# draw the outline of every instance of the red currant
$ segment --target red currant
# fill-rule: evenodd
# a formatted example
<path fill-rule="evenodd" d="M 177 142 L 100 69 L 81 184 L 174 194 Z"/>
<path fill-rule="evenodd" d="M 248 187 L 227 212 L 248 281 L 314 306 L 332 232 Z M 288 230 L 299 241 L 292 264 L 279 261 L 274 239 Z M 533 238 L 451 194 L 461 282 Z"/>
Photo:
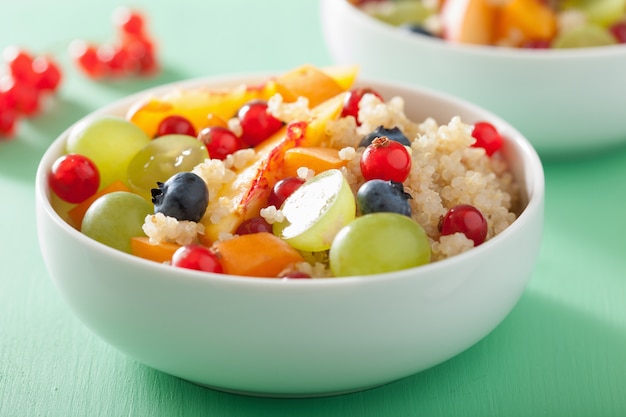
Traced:
<path fill-rule="evenodd" d="M 157 137 L 169 134 L 182 134 L 192 136 L 196 136 L 195 128 L 191 122 L 186 118 L 182 116 L 176 115 L 171 115 L 164 118 L 159 124 L 157 130 L 156 137 Z"/>
<path fill-rule="evenodd" d="M 224 160 L 229 155 L 243 148 L 243 141 L 229 129 L 221 126 L 211 126 L 201 130 L 198 135 L 198 139 L 204 143 L 211 158 L 214 159 Z"/>
<path fill-rule="evenodd" d="M 123 33 L 137 36 L 142 35 L 144 27 L 144 19 L 141 13 L 130 9 L 126 7 L 120 7 L 113 12 L 113 24 L 120 29 Z"/>
<path fill-rule="evenodd" d="M 237 116 L 240 122 L 242 130 L 242 140 L 250 146 L 255 146 L 268 138 L 282 127 L 283 123 L 267 111 L 268 107 L 267 102 L 262 100 L 255 100 L 246 104 L 239 109 Z"/>
<path fill-rule="evenodd" d="M 472 133 L 472 136 L 477 140 L 472 146 L 484 148 L 488 156 L 492 155 L 502 147 L 503 143 L 503 139 L 495 127 L 491 124 L 487 122 L 477 122 L 474 126 Z"/>
<path fill-rule="evenodd" d="M 478 209 L 471 205 L 461 204 L 450 209 L 442 219 L 439 226 L 442 235 L 449 235 L 459 232 L 464 233 L 466 237 L 474 242 L 474 246 L 477 246 L 484 242 L 487 234 L 488 227 L 487 222 L 483 215 Z"/>
<path fill-rule="evenodd" d="M 626 43 L 626 21 L 621 21 L 612 25 L 609 29 L 609 30 L 619 43 Z"/>
<path fill-rule="evenodd" d="M 262 217 L 258 216 L 246 220 L 239 225 L 234 234 L 240 235 L 251 234 L 265 232 L 269 233 L 273 233 L 271 225 Z"/>
<path fill-rule="evenodd" d="M 26 116 L 33 116 L 39 111 L 40 105 L 40 95 L 38 90 L 33 86 L 26 84 L 17 82 L 15 79 L 9 80 L 4 79 L 2 89 L 7 96 L 7 101 L 12 102 L 14 106 L 14 108 L 17 112 Z"/>
<path fill-rule="evenodd" d="M 411 157 L 406 147 L 398 142 L 389 139 L 384 136 L 373 140 L 371 144 L 366 148 L 361 157 L 360 164 L 361 172 L 366 180 L 378 179 L 402 183 L 407 179 L 411 169 L 412 163 Z"/>
<path fill-rule="evenodd" d="M 75 154 L 67 154 L 57 159 L 52 166 L 49 178 L 49 186 L 61 199 L 70 203 L 80 203 L 95 194 L 99 188 L 100 180 L 100 176 L 97 168 L 93 161 L 83 155 Z"/>
<path fill-rule="evenodd" d="M 268 206 L 274 205 L 276 208 L 280 208 L 285 200 L 297 189 L 306 181 L 302 178 L 296 177 L 287 177 L 277 182 L 272 189 L 268 198 Z"/>
<path fill-rule="evenodd" d="M 349 91 L 345 98 L 342 112 L 341 117 L 353 116 L 357 123 L 357 126 L 361 124 L 358 118 L 359 106 L 360 102 L 364 95 L 368 93 L 374 95 L 383 101 L 382 97 L 379 93 L 374 90 L 370 88 L 360 88 Z"/>
<path fill-rule="evenodd" d="M 190 244 L 183 246 L 176 250 L 172 257 L 171 263 L 173 266 L 201 271 L 219 273 L 223 273 L 223 268 L 216 254 L 206 247 L 199 245 Z"/>
<path fill-rule="evenodd" d="M 2 108 L 0 105 L 0 141 L 4 138 L 8 138 L 12 137 L 15 133 L 15 129 L 19 116 L 17 112 L 11 108 Z"/>
<path fill-rule="evenodd" d="M 70 54 L 78 65 L 80 69 L 84 71 L 90 78 L 97 79 L 108 75 L 108 69 L 106 63 L 102 62 L 98 55 L 98 49 L 96 46 L 80 40 L 76 40 L 71 43 L 70 48 Z"/>
<path fill-rule="evenodd" d="M 310 274 L 304 272 L 298 271 L 288 271 L 278 276 L 284 280 L 293 279 L 310 279 L 312 278 Z"/>
<path fill-rule="evenodd" d="M 62 78 L 61 72 L 57 64 L 49 58 L 41 56 L 34 59 L 32 65 L 33 71 L 39 76 L 35 87 L 41 91 L 47 90 L 48 91 L 53 91 L 57 90 Z"/>
<path fill-rule="evenodd" d="M 3 52 L 3 57 L 9 68 L 12 76 L 18 83 L 33 86 L 37 85 L 39 75 L 33 71 L 33 66 L 32 66 L 34 58 L 25 51 L 15 46 L 8 46 Z"/>

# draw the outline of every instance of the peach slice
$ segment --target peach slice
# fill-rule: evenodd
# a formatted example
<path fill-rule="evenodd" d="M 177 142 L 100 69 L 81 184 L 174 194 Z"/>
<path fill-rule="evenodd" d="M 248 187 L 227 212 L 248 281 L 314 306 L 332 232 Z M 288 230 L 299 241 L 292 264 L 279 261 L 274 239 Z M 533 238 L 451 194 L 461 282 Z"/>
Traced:
<path fill-rule="evenodd" d="M 151 138 L 155 136 L 160 122 L 166 117 L 172 115 L 178 115 L 186 117 L 194 126 L 197 132 L 211 124 L 211 118 L 217 117 L 224 120 L 228 120 L 236 114 L 237 110 L 247 102 L 254 99 L 269 99 L 276 91 L 274 83 L 270 81 L 260 86 L 243 86 L 226 90 L 212 90 L 200 88 L 196 89 L 177 89 L 161 96 L 151 96 L 137 102 L 127 111 L 126 118 L 137 125 Z"/>
<path fill-rule="evenodd" d="M 217 242 L 212 246 L 220 260 L 225 273 L 234 275 L 245 276 L 271 278 L 278 277 L 280 273 L 288 269 L 293 265 L 304 260 L 301 254 L 287 243 L 270 233 L 263 232 L 238 236 L 227 240 Z"/>
<path fill-rule="evenodd" d="M 444 38 L 453 42 L 488 45 L 493 43 L 494 30 L 498 9 L 488 0 L 447 0 L 442 6 L 440 14 Z"/>
<path fill-rule="evenodd" d="M 279 77 L 275 80 L 277 92 L 282 95 L 286 102 L 292 102 L 301 96 L 308 98 L 310 108 L 316 107 L 323 102 L 347 90 L 353 83 L 358 71 L 358 67 L 331 67 L 327 68 L 327 72 L 311 65 L 304 65 L 289 72 Z"/>
<path fill-rule="evenodd" d="M 513 46 L 519 46 L 526 41 L 547 40 L 551 40 L 555 35 L 557 31 L 557 22 L 556 15 L 549 6 L 537 0 L 511 0 L 502 7 L 498 16 L 496 30 L 496 39 L 512 42 Z"/>
<path fill-rule="evenodd" d="M 339 152 L 336 148 L 320 147 L 296 147 L 286 151 L 284 157 L 283 175 L 286 177 L 293 176 L 297 176 L 297 170 L 301 167 L 306 167 L 317 173 L 331 169 L 338 169 L 346 165 L 347 161 L 343 160 L 339 157 Z"/>
<path fill-rule="evenodd" d="M 146 259 L 161 263 L 163 263 L 171 261 L 173 255 L 176 250 L 182 246 L 178 244 L 169 242 L 154 243 L 150 243 L 149 238 L 144 236 L 140 236 L 138 237 L 132 237 L 130 242 L 131 254 Z"/>

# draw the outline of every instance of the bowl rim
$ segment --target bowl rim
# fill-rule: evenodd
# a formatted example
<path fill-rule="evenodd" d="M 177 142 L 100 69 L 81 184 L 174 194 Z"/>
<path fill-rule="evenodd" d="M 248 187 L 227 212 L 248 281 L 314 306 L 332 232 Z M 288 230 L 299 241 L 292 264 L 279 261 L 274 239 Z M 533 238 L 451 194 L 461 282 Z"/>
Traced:
<path fill-rule="evenodd" d="M 417 274 L 413 279 L 419 279 L 419 275 L 436 274 L 439 270 L 452 268 L 467 258 L 488 250 L 494 245 L 523 228 L 532 220 L 531 216 L 543 215 L 545 192 L 545 179 L 542 163 L 536 151 L 525 136 L 507 122 L 492 112 L 461 98 L 425 87 L 382 79 L 364 78 L 357 78 L 355 84 L 377 84 L 385 87 L 411 91 L 424 96 L 468 109 L 469 111 L 482 113 L 491 121 L 504 126 L 513 134 L 504 140 L 514 143 L 524 163 L 520 165 L 528 175 L 523 178 L 516 178 L 517 181 L 523 181 L 527 199 L 525 207 L 508 227 L 496 236 L 477 247 L 463 253 L 445 259 L 420 266 L 386 273 L 335 278 L 297 279 L 282 279 L 251 277 L 221 274 L 177 268 L 170 274 L 163 274 L 169 279 L 174 277 L 178 280 L 185 279 L 195 282 L 204 282 L 208 279 L 226 284 L 251 286 L 294 287 L 376 284 L 382 280 L 390 281 Z M 45 151 L 38 164 L 35 181 L 36 203 L 39 209 L 59 227 L 80 241 L 82 245 L 128 263 L 138 262 L 137 266 L 163 272 L 171 266 L 134 256 L 104 245 L 86 236 L 66 222 L 54 209 L 50 200 L 51 192 L 47 186 L 50 167 L 56 158 L 62 153 L 70 131 L 78 124 L 92 117 L 109 114 L 120 114 L 122 108 L 125 112 L 134 102 L 143 98 L 178 88 L 183 89 L 207 85 L 212 89 L 222 85 L 231 87 L 263 81 L 278 73 L 274 72 L 239 73 L 195 78 L 163 84 L 137 92 L 112 102 L 76 120 L 59 135 Z"/>
<path fill-rule="evenodd" d="M 334 5 L 364 25 L 370 25 L 372 30 L 389 37 L 419 46 L 433 48 L 442 47 L 454 53 L 465 54 L 474 54 L 484 57 L 508 59 L 553 60 L 557 61 L 566 60 L 574 60 L 626 55 L 626 44 L 622 44 L 588 47 L 553 49 L 534 49 L 459 43 L 452 42 L 439 38 L 416 33 L 411 33 L 379 20 L 362 11 L 347 0 L 321 0 L 321 9 L 330 8 Z M 327 24 L 323 18 L 323 27 Z"/>

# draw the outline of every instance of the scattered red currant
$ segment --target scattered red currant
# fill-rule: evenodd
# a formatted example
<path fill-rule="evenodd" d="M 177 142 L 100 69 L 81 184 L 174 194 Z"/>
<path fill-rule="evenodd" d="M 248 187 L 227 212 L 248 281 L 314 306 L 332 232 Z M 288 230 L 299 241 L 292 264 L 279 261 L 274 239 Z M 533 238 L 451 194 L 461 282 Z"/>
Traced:
<path fill-rule="evenodd" d="M 158 125 L 157 130 L 156 137 L 171 134 L 182 134 L 196 137 L 196 132 L 194 127 L 192 123 L 186 118 L 182 116 L 176 115 L 171 115 L 164 118 Z"/>
<path fill-rule="evenodd" d="M 67 154 L 59 158 L 53 163 L 49 177 L 49 186 L 62 200 L 75 204 L 80 203 L 96 193 L 100 184 L 100 176 L 97 168 L 93 161 L 83 155 L 75 154 Z"/>
<path fill-rule="evenodd" d="M 449 235 L 459 232 L 464 233 L 466 237 L 474 242 L 474 246 L 478 246 L 484 242 L 487 234 L 488 227 L 487 222 L 483 215 L 478 209 L 471 205 L 461 204 L 450 209 L 441 220 L 439 228 L 442 235 Z"/>
<path fill-rule="evenodd" d="M 269 233 L 273 233 L 272 227 L 263 217 L 257 216 L 258 217 L 253 217 L 242 222 L 238 227 L 235 232 L 236 235 L 241 235 L 258 233 L 265 232 Z"/>
<path fill-rule="evenodd" d="M 242 130 L 242 139 L 248 146 L 255 146 L 268 138 L 282 127 L 283 123 L 268 112 L 268 106 L 266 101 L 260 100 L 255 100 L 246 104 L 239 109 L 237 116 L 240 122 Z"/>
<path fill-rule="evenodd" d="M 268 198 L 268 206 L 274 205 L 276 208 L 280 208 L 285 200 L 297 189 L 306 181 L 302 178 L 298 177 L 287 177 L 277 182 L 272 189 Z"/>
<path fill-rule="evenodd" d="M 74 41 L 70 46 L 70 54 L 81 70 L 94 80 L 106 77 L 120 77 L 132 75 L 150 75 L 156 72 L 158 68 L 155 52 L 154 43 L 145 30 L 145 20 L 142 14 L 136 11 L 124 7 L 115 10 L 113 14 L 113 22 L 119 32 L 117 41 L 107 42 L 100 45 L 93 45 L 81 40 Z"/>
<path fill-rule="evenodd" d="M 243 148 L 244 146 L 242 139 L 229 129 L 221 126 L 212 126 L 202 129 L 198 134 L 198 139 L 204 143 L 211 158 L 214 159 L 224 160 L 229 155 Z"/>
<path fill-rule="evenodd" d="M 341 117 L 353 116 L 357 122 L 357 126 L 361 124 L 358 118 L 359 106 L 361 100 L 365 94 L 372 94 L 379 98 L 382 101 L 384 101 L 382 97 L 379 93 L 374 90 L 370 88 L 360 88 L 349 91 L 345 98 L 344 105 L 342 110 Z"/>
<path fill-rule="evenodd" d="M 391 140 L 383 136 L 373 140 L 371 144 L 366 148 L 361 157 L 360 164 L 361 172 L 366 180 L 379 179 L 387 181 L 393 181 L 401 183 L 407 179 L 411 169 L 412 163 L 411 157 L 406 147 L 398 142 Z"/>
<path fill-rule="evenodd" d="M 223 268 L 216 254 L 206 247 L 199 245 L 192 244 L 183 246 L 176 250 L 172 257 L 171 264 L 176 267 L 184 268 L 208 272 L 223 273 Z"/>
<path fill-rule="evenodd" d="M 487 155 L 491 156 L 503 146 L 503 139 L 495 127 L 491 124 L 487 122 L 477 122 L 474 126 L 472 133 L 472 135 L 477 141 L 472 146 L 484 148 Z"/>

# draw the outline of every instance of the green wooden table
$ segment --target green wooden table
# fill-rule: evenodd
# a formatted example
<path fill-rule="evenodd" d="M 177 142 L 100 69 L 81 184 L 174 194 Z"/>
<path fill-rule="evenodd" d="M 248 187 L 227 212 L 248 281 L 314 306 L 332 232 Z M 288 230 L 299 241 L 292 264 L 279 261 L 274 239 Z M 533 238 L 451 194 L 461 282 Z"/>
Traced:
<path fill-rule="evenodd" d="M 122 355 L 89 332 L 71 313 L 50 281 L 39 252 L 34 221 L 34 174 L 39 158 L 51 141 L 76 119 L 105 104 L 146 87 L 187 78 L 236 72 L 282 71 L 307 63 L 323 66 L 332 63 L 322 40 L 317 1 L 253 0 L 156 2 L 141 0 L 131 2 L 148 16 L 150 29 L 158 45 L 163 71 L 156 78 L 113 82 L 95 82 L 82 75 L 68 58 L 67 47 L 75 37 L 100 42 L 112 39 L 111 10 L 124 3 L 113 0 L 90 2 L 74 0 L 0 0 L 0 49 L 15 43 L 36 54 L 53 54 L 63 67 L 65 78 L 58 96 L 40 116 L 21 123 L 17 137 L 0 145 L 0 417 L 51 416 L 377 416 L 626 416 L 626 147 L 576 160 L 545 161 L 547 189 L 545 234 L 538 265 L 522 299 L 507 319 L 492 333 L 466 352 L 432 369 L 376 389 L 337 397 L 292 400 L 245 397 L 206 389 L 146 367 Z"/>

